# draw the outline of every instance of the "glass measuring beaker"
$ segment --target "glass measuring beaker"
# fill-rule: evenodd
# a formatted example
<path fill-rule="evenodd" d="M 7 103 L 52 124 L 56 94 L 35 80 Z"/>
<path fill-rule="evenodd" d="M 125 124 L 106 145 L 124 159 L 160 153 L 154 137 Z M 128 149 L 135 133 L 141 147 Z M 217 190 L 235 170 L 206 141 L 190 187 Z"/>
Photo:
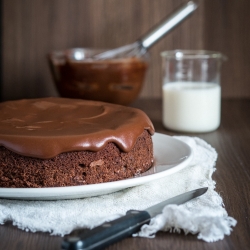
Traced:
<path fill-rule="evenodd" d="M 225 56 L 218 52 L 199 50 L 176 50 L 172 51 L 161 52 L 163 69 L 163 83 L 162 87 L 163 99 L 163 123 L 166 128 L 172 130 L 184 132 L 207 132 L 212 131 L 218 128 L 220 124 L 221 110 L 221 97 L 220 74 L 220 69 L 222 62 L 226 59 Z"/>

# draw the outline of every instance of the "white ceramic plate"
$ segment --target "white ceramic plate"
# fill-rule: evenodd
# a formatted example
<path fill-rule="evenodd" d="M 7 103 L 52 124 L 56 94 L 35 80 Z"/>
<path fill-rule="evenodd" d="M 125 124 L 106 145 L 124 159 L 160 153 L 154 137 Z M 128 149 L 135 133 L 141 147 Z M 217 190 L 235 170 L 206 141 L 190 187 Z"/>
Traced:
<path fill-rule="evenodd" d="M 182 169 L 188 165 L 192 158 L 192 151 L 190 147 L 183 142 L 169 136 L 157 133 L 153 136 L 154 154 L 154 165 L 146 172 L 139 176 L 119 181 L 96 184 L 77 186 L 63 187 L 41 188 L 0 188 L 0 197 L 11 199 L 34 200 L 48 200 L 71 199 L 81 198 L 102 195 L 118 191 L 127 188 L 140 185 L 172 174 Z"/>

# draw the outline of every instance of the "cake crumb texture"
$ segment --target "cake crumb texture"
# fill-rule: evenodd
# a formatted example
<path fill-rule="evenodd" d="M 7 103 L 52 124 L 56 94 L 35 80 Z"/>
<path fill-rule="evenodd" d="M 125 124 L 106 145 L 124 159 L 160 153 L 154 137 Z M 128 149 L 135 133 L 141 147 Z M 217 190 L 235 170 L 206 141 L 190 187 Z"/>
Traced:
<path fill-rule="evenodd" d="M 134 146 L 128 153 L 123 152 L 112 142 L 108 143 L 102 150 L 96 152 L 90 151 L 78 151 L 62 153 L 50 159 L 42 159 L 23 156 L 15 153 L 2 146 L 0 148 L 0 187 L 17 188 L 30 188 L 53 187 L 74 186 L 101 183 L 121 180 L 126 179 L 147 171 L 152 166 L 153 160 L 153 146 L 151 136 L 147 130 L 143 130 L 145 131 L 138 137 Z"/>

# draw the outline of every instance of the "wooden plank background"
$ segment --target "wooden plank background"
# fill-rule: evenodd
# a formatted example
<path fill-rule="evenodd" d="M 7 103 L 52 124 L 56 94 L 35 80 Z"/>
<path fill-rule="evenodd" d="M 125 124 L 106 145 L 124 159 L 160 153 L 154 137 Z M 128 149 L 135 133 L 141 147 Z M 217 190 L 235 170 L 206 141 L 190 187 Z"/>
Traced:
<path fill-rule="evenodd" d="M 209 0 L 204 2 L 205 4 L 204 21 L 205 19 L 204 28 L 204 47 L 213 50 L 220 51 L 228 57 L 228 61 L 222 66 L 222 93 L 224 97 L 243 98 L 250 98 L 250 34 L 249 30 L 250 24 L 250 17 L 249 13 L 250 7 L 250 0 L 239 0 L 235 1 L 231 0 Z"/>
<path fill-rule="evenodd" d="M 181 4 L 188 1 L 180 0 L 68 0 L 3 0 L 3 71 L 2 100 L 51 96 L 56 96 L 57 92 L 53 84 L 46 59 L 46 55 L 49 51 L 77 47 L 87 47 L 112 48 L 132 43 Z M 180 49 L 208 49 L 219 50 L 229 56 L 229 61 L 223 66 L 222 77 L 222 91 L 223 97 L 250 97 L 250 88 L 248 82 L 250 78 L 249 46 L 250 36 L 247 30 L 248 13 L 246 13 L 250 6 L 247 0 L 234 1 L 214 0 L 200 1 L 200 6 L 193 16 L 183 23 L 171 33 L 150 49 L 150 67 L 140 97 L 161 97 L 161 63 L 160 52 L 165 50 Z"/>

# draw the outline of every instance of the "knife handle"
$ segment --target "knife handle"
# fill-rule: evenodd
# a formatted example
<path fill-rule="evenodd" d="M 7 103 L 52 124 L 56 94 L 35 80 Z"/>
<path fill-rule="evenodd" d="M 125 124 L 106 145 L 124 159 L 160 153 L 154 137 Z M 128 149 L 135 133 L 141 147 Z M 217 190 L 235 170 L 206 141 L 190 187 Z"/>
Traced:
<path fill-rule="evenodd" d="M 126 215 L 110 222 L 107 222 L 91 230 L 78 235 L 79 236 L 69 236 L 65 237 L 62 243 L 62 250 L 87 250 L 102 249 L 105 247 L 131 235 L 139 231 L 142 225 L 148 223 L 151 218 L 148 212 L 145 211 L 129 210 Z"/>

